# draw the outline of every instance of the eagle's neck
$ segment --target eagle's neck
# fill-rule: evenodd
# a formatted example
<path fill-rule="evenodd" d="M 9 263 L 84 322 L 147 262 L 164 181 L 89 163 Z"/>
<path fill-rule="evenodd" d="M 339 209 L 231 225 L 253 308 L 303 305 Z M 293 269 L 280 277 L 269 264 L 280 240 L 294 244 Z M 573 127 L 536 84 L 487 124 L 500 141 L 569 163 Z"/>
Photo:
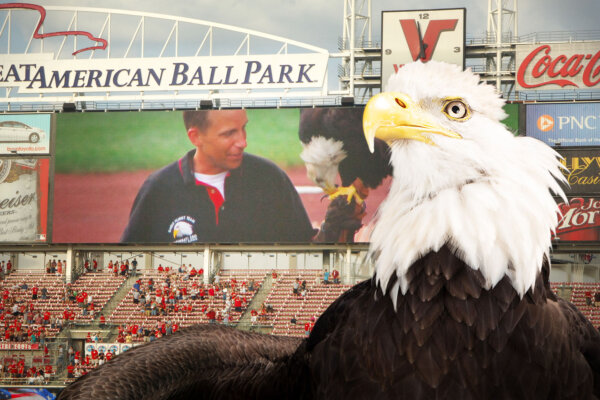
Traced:
<path fill-rule="evenodd" d="M 394 168 L 394 178 L 388 197 L 380 208 L 377 224 L 372 234 L 370 252 L 374 260 L 377 282 L 384 292 L 391 289 L 393 301 L 399 290 L 406 294 L 409 282 L 408 268 L 423 256 L 447 246 L 456 256 L 483 276 L 483 288 L 490 289 L 506 276 L 521 298 L 534 284 L 551 246 L 551 233 L 558 221 L 556 204 L 548 189 L 562 193 L 552 176 L 560 175 L 558 162 L 552 150 L 526 140 L 515 147 L 512 158 L 496 165 L 492 159 L 486 166 L 476 163 L 468 164 L 447 154 L 441 149 L 419 143 L 415 146 L 404 142 L 394 145 L 392 151 L 392 164 Z M 549 156 L 538 156 L 527 165 L 527 159 L 520 159 L 519 146 L 529 146 L 526 156 L 532 151 L 551 152 Z M 395 285 L 387 286 L 395 275 L 398 279 Z"/>

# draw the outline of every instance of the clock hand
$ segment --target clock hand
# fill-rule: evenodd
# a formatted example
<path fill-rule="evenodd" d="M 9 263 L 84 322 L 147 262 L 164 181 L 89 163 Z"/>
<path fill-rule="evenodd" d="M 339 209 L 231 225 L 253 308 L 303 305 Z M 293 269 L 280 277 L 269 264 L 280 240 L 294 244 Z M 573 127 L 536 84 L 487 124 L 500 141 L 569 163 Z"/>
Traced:
<path fill-rule="evenodd" d="M 428 45 L 424 43 L 423 38 L 421 32 L 420 24 L 417 20 L 417 26 L 419 42 L 419 53 L 417 57 L 417 59 L 424 61 L 426 60 L 426 50 L 428 46 Z"/>

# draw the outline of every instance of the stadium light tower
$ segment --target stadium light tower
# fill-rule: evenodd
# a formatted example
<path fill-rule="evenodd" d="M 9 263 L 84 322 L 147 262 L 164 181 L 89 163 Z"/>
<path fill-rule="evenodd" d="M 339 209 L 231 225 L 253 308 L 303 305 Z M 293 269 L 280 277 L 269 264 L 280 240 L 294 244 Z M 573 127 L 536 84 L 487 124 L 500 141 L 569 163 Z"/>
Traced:
<path fill-rule="evenodd" d="M 495 51 L 488 53 L 486 64 L 486 69 L 487 75 L 494 77 L 497 90 L 502 91 L 506 95 L 514 89 L 514 79 L 511 83 L 505 79 L 511 75 L 510 71 L 514 71 L 515 65 L 515 53 L 511 49 L 515 42 L 516 44 L 518 34 L 517 17 L 517 0 L 488 0 L 487 40 L 487 44 L 493 46 Z M 502 90 L 502 84 L 507 84 L 506 90 Z"/>
<path fill-rule="evenodd" d="M 376 54 L 372 51 L 374 48 L 372 40 L 371 17 L 371 0 L 344 0 L 344 16 L 342 40 L 339 47 L 343 53 L 340 77 L 341 89 L 350 95 L 355 97 L 355 89 L 360 91 L 358 97 L 367 99 L 371 97 L 373 73 L 373 63 L 376 59 Z"/>

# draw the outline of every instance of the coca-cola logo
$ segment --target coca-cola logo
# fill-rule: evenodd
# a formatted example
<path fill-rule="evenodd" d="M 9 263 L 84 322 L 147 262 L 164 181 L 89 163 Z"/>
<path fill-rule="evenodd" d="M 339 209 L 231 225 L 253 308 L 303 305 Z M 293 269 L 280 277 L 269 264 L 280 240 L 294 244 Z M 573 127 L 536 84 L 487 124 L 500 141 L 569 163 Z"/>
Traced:
<path fill-rule="evenodd" d="M 521 63 L 517 72 L 517 81 L 520 86 L 524 88 L 536 88 L 547 85 L 557 85 L 561 87 L 569 86 L 580 87 L 575 81 L 579 80 L 587 87 L 592 87 L 597 85 L 600 81 L 600 50 L 594 54 L 590 53 L 586 54 L 573 54 L 569 56 L 565 54 L 551 55 L 552 46 L 547 44 L 537 47 L 526 56 Z M 531 80 L 539 80 L 542 79 L 542 81 L 531 82 Z"/>

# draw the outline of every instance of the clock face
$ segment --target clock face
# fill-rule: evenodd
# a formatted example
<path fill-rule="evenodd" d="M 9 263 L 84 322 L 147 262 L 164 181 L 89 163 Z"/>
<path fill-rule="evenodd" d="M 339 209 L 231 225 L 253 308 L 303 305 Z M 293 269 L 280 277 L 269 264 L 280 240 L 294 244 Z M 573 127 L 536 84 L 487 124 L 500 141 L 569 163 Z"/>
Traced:
<path fill-rule="evenodd" d="M 414 61 L 419 60 L 426 62 L 432 59 L 456 64 L 464 68 L 465 19 L 466 9 L 459 9 L 425 10 L 403 11 L 383 11 L 382 16 L 382 85 L 385 86 L 389 77 L 405 64 Z"/>

